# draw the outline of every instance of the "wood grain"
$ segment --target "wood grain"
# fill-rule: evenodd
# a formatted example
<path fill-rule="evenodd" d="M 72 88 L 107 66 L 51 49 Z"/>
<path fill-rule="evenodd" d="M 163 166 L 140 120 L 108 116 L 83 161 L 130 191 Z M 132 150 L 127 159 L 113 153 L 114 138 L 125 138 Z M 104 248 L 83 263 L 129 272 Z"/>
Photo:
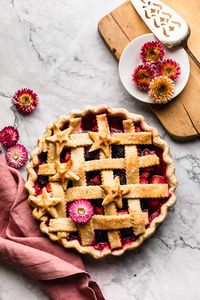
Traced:
<path fill-rule="evenodd" d="M 190 78 L 184 90 L 170 103 L 166 105 L 150 105 L 151 109 L 162 124 L 171 137 L 177 140 L 184 140 L 196 137 L 200 134 L 200 85 L 199 81 L 200 75 L 200 70 L 190 58 L 191 71 Z M 126 1 L 126 2 L 101 19 L 98 26 L 98 30 L 104 41 L 111 51 L 118 61 L 126 45 L 137 36 L 150 32 L 148 28 L 134 9 L 130 1 Z M 186 0 L 165 0 L 164 2 L 169 5 L 181 14 L 190 24 L 192 31 L 192 33 L 188 43 L 190 49 L 196 57 L 200 58 L 200 52 L 198 47 L 195 47 L 195 39 L 197 41 L 198 33 L 200 36 L 200 25 L 195 32 L 194 22 L 200 22 L 196 20 L 200 17 L 198 1 L 193 1 L 190 9 L 186 4 Z"/>
<path fill-rule="evenodd" d="M 200 49 L 199 45 L 200 37 L 200 1 L 198 0 L 194 0 L 190 1 L 186 0 L 163 0 L 163 3 L 164 2 L 172 8 L 184 18 L 187 23 L 188 23 L 191 30 L 191 35 L 188 40 L 188 46 L 197 59 L 200 61 Z"/>

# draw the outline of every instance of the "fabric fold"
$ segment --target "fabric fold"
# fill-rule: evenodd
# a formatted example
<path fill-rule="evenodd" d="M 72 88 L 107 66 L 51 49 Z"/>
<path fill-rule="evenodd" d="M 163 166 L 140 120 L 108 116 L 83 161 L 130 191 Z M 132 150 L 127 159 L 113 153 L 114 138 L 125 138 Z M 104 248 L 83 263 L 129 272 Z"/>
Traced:
<path fill-rule="evenodd" d="M 90 276 L 86 271 L 85 267 L 79 254 L 75 251 L 62 248 L 59 244 L 52 242 L 41 233 L 36 220 L 32 218 L 31 209 L 27 200 L 28 195 L 24 186 L 24 181 L 19 172 L 12 168 L 6 166 L 0 155 L 0 260 L 16 267 L 32 278 L 39 281 L 41 287 L 50 299 L 62 300 L 66 299 L 79 300 L 103 300 L 104 298 L 99 287 L 96 282 L 92 281 Z"/>

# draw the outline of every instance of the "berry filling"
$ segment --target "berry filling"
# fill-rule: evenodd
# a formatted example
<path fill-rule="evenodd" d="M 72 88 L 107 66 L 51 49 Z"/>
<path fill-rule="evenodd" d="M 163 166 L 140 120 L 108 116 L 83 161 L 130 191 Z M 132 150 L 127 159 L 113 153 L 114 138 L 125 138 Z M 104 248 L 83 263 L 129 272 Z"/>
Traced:
<path fill-rule="evenodd" d="M 88 146 L 90 147 L 85 147 L 84 150 L 84 156 L 86 161 L 95 160 L 99 159 L 99 151 L 98 149 L 94 151 L 90 152 L 89 153 L 89 149 L 92 147 Z"/>
<path fill-rule="evenodd" d="M 142 132 L 142 129 L 139 123 L 137 124 L 136 122 L 135 127 L 135 131 L 136 133 L 141 132 Z"/>
<path fill-rule="evenodd" d="M 109 244 L 105 242 L 103 242 L 96 244 L 94 247 L 95 249 L 99 251 L 103 251 L 105 249 L 110 249 L 110 245 Z"/>
<path fill-rule="evenodd" d="M 112 133 L 118 133 L 123 132 L 123 120 L 121 118 L 117 117 L 110 116 L 108 119 L 109 126 L 111 134 Z"/>
<path fill-rule="evenodd" d="M 120 210 L 118 210 L 117 214 L 120 215 L 129 214 L 128 210 L 122 209 Z"/>
<path fill-rule="evenodd" d="M 78 238 L 78 232 L 77 231 L 75 232 L 70 232 L 68 239 L 71 240 L 79 239 Z"/>
<path fill-rule="evenodd" d="M 103 207 L 97 207 L 95 204 L 94 211 L 96 215 L 104 215 L 104 211 Z"/>
<path fill-rule="evenodd" d="M 43 188 L 45 186 L 47 186 L 45 185 L 49 182 L 48 177 L 49 176 L 38 175 L 38 179 L 37 180 L 40 187 Z"/>
<path fill-rule="evenodd" d="M 114 179 L 117 175 L 118 176 L 120 177 L 120 184 L 122 185 L 126 185 L 126 174 L 125 170 L 121 169 L 115 169 L 113 172 Z"/>
<path fill-rule="evenodd" d="M 120 232 L 122 243 L 123 248 L 126 245 L 128 245 L 132 243 L 136 238 L 133 232 L 133 228 L 124 228 L 126 229 L 121 229 Z"/>
<path fill-rule="evenodd" d="M 69 148 L 63 148 L 63 150 L 61 151 L 60 158 L 60 162 L 62 163 L 66 163 L 69 159 L 70 161 L 71 156 L 71 152 Z"/>
<path fill-rule="evenodd" d="M 102 230 L 95 230 L 95 242 L 94 240 L 95 246 L 93 247 L 97 250 L 102 251 L 105 249 L 110 249 L 110 245 L 109 245 L 107 232 Z"/>
<path fill-rule="evenodd" d="M 166 179 L 162 176 L 158 175 L 154 175 L 150 180 L 150 184 L 165 184 L 166 183 Z"/>
<path fill-rule="evenodd" d="M 123 145 L 112 145 L 112 158 L 124 158 L 125 156 L 125 149 Z"/>
<path fill-rule="evenodd" d="M 48 176 L 38 175 L 38 177 L 34 185 L 35 193 L 36 196 L 42 194 L 42 189 L 45 187 L 48 193 L 49 192 L 50 194 L 51 190 L 51 189 L 49 181 Z"/>
<path fill-rule="evenodd" d="M 149 224 L 156 218 L 160 215 L 160 210 L 156 211 L 149 217 Z"/>
<path fill-rule="evenodd" d="M 96 199 L 98 200 L 90 201 L 93 203 L 94 209 L 95 214 L 102 215 L 104 215 L 104 207 L 102 205 L 102 199 Z"/>
<path fill-rule="evenodd" d="M 96 117 L 94 114 L 90 114 L 86 115 L 86 116 L 82 118 L 82 130 L 83 132 L 92 131 L 96 132 L 98 131 L 98 127 Z"/>
<path fill-rule="evenodd" d="M 92 172 L 88 172 L 86 173 L 87 185 L 100 185 L 102 184 L 101 180 L 101 176 L 99 171 L 90 171 Z"/>
<path fill-rule="evenodd" d="M 103 230 L 95 230 L 95 239 L 96 243 L 100 243 L 104 242 L 108 243 L 108 238 L 107 231 Z"/>
<path fill-rule="evenodd" d="M 43 152 L 38 155 L 39 163 L 40 164 L 48 162 L 47 161 L 47 152 Z"/>

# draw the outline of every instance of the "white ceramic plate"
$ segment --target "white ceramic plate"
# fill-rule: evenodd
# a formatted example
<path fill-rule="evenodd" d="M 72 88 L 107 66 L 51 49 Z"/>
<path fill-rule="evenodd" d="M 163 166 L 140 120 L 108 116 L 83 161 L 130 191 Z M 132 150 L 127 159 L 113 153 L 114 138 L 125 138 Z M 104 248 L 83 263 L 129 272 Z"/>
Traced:
<path fill-rule="evenodd" d="M 151 33 L 150 34 L 146 34 L 138 37 L 129 43 L 124 50 L 120 58 L 119 65 L 119 75 L 122 83 L 127 91 L 135 98 L 140 101 L 154 104 L 153 100 L 148 96 L 148 93 L 143 92 L 138 89 L 135 84 L 132 80 L 132 75 L 137 65 L 142 64 L 140 57 L 140 50 L 143 44 L 150 41 L 157 41 L 156 37 Z M 164 59 L 171 58 L 179 63 L 181 69 L 181 73 L 179 77 L 175 83 L 175 89 L 174 93 L 173 98 L 177 96 L 184 88 L 189 78 L 190 68 L 188 56 L 186 52 L 183 48 L 172 50 L 165 48 L 165 54 Z"/>

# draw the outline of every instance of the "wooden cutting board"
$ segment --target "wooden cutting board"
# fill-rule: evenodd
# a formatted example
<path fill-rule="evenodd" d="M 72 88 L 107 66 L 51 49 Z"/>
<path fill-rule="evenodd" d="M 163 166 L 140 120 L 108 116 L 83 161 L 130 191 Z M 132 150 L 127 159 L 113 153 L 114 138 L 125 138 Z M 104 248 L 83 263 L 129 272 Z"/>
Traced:
<path fill-rule="evenodd" d="M 200 70 L 190 57 L 190 64 L 191 70 L 189 80 L 184 90 L 174 99 L 168 105 L 149 105 L 151 109 L 162 124 L 171 137 L 177 140 L 185 140 L 195 138 L 200 135 Z M 108 47 L 118 61 L 124 49 L 129 42 L 138 36 L 150 32 L 148 28 L 137 13 L 130 1 L 127 1 L 120 6 L 101 19 L 98 25 L 98 29 L 101 36 Z M 200 59 L 200 49 L 199 45 L 200 31 L 200 9 L 199 0 L 191 0 L 188 5 L 188 0 L 164 0 L 164 2 L 179 13 L 184 18 L 191 28 L 191 35 L 188 41 L 188 46 L 199 61 Z"/>

